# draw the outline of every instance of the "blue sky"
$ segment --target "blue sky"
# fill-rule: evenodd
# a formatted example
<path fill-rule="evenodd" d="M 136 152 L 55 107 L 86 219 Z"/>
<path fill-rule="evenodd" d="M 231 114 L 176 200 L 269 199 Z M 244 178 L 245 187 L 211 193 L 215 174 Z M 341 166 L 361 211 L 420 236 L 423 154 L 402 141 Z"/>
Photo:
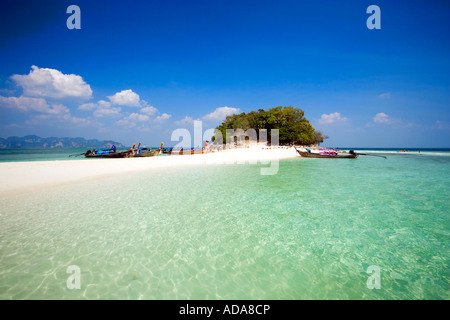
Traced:
<path fill-rule="evenodd" d="M 227 114 L 290 105 L 303 109 L 306 117 L 315 127 L 331 137 L 324 145 L 346 147 L 450 147 L 450 5 L 448 1 L 327 1 L 323 0 L 295 1 L 197 0 L 165 1 L 11 1 L 3 1 L 0 16 L 0 138 L 15 135 L 66 136 L 117 140 L 129 145 L 139 142 L 154 146 L 164 141 L 166 145 L 175 145 L 170 136 L 176 128 L 192 129 L 194 120 L 201 120 L 204 130 L 218 126 Z M 81 10 L 81 30 L 69 30 L 66 25 L 68 5 L 77 4 Z M 367 7 L 374 4 L 381 8 L 381 29 L 367 29 Z"/>

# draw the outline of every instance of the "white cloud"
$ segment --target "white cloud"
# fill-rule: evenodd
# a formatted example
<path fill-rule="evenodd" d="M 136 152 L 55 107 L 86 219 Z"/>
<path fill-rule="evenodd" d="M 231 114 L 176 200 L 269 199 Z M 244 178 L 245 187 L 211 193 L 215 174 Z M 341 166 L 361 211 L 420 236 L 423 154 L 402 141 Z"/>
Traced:
<path fill-rule="evenodd" d="M 383 93 L 378 96 L 381 98 L 390 98 L 391 97 L 391 93 L 389 92 L 385 93 Z"/>
<path fill-rule="evenodd" d="M 235 108 L 224 106 L 225 107 L 221 107 L 217 108 L 212 112 L 202 117 L 202 119 L 207 120 L 217 121 L 221 121 L 225 120 L 226 116 L 227 116 L 238 113 L 240 110 L 239 108 Z"/>
<path fill-rule="evenodd" d="M 121 108 L 119 107 L 112 107 L 110 102 L 104 101 L 105 100 L 100 100 L 96 103 L 87 103 L 83 104 L 78 107 L 79 110 L 88 111 L 95 110 L 93 114 L 96 117 L 116 117 L 121 116 Z"/>
<path fill-rule="evenodd" d="M 130 89 L 127 90 L 123 90 L 119 92 L 118 92 L 112 96 L 108 96 L 108 97 L 113 104 L 122 106 L 135 107 L 141 107 L 141 101 L 139 95 Z M 145 102 L 145 106 L 147 105 Z"/>
<path fill-rule="evenodd" d="M 192 117 L 186 116 L 184 116 L 186 117 L 182 119 L 175 122 L 178 125 L 182 125 L 193 124 L 194 120 Z"/>
<path fill-rule="evenodd" d="M 145 115 L 137 113 L 133 113 L 122 119 L 117 121 L 116 124 L 118 125 L 131 127 L 135 127 L 137 122 L 145 122 L 150 120 L 150 117 L 147 115 Z"/>
<path fill-rule="evenodd" d="M 137 113 L 131 113 L 131 114 L 124 118 L 116 122 L 117 125 L 129 127 L 134 127 L 139 123 L 143 123 L 148 122 L 152 123 L 157 122 L 163 122 L 171 118 L 171 114 L 164 113 L 157 117 L 153 119 L 151 119 L 149 115 L 145 114 Z M 142 125 L 138 128 L 146 128 L 148 127 Z"/>
<path fill-rule="evenodd" d="M 93 125 L 97 127 L 100 125 L 98 122 L 93 121 L 90 119 L 76 117 L 72 117 L 72 115 L 68 120 L 72 123 L 78 126 L 89 126 Z"/>
<path fill-rule="evenodd" d="M 128 116 L 128 117 L 130 120 L 142 122 L 147 121 L 151 118 L 147 115 L 145 115 L 137 113 L 133 113 Z"/>
<path fill-rule="evenodd" d="M 70 110 L 65 106 L 61 104 L 53 104 L 48 109 L 42 110 L 45 112 L 51 114 L 69 114 L 70 112 Z"/>
<path fill-rule="evenodd" d="M 93 110 L 97 108 L 98 108 L 98 104 L 96 103 L 86 103 L 81 105 L 77 108 L 80 110 L 87 111 Z"/>
<path fill-rule="evenodd" d="M 40 68 L 33 65 L 32 69 L 28 75 L 14 75 L 10 78 L 15 81 L 17 85 L 21 86 L 23 89 L 23 95 L 27 96 L 36 97 L 63 98 L 71 97 L 91 99 L 92 91 L 89 85 L 85 82 L 81 76 L 72 74 L 64 74 L 58 70 L 47 68 Z"/>
<path fill-rule="evenodd" d="M 147 115 L 151 116 L 155 114 L 158 110 L 158 109 L 152 106 L 146 106 L 148 107 L 143 107 L 141 110 L 141 112 Z"/>
<path fill-rule="evenodd" d="M 342 117 L 340 113 L 336 112 L 335 113 L 327 114 L 322 114 L 320 120 L 319 118 L 319 123 L 322 124 L 330 124 L 340 122 L 344 122 L 348 120 L 348 118 L 344 117 Z"/>
<path fill-rule="evenodd" d="M 27 112 L 32 113 L 32 117 L 25 121 L 25 125 L 46 125 L 59 124 L 63 123 L 65 125 L 72 124 L 76 126 L 88 126 L 93 125 L 98 126 L 99 122 L 94 122 L 90 119 L 76 117 L 72 116 L 69 109 L 65 106 L 61 104 L 55 104 L 49 105 L 46 100 L 42 98 L 20 97 L 4 97 L 0 96 L 0 107 L 7 107 L 22 112 Z"/>
<path fill-rule="evenodd" d="M 86 103 L 79 106 L 78 109 L 81 110 L 88 111 L 93 110 L 99 108 L 109 108 L 111 105 L 111 103 L 103 100 L 100 100 L 96 103 Z"/>
<path fill-rule="evenodd" d="M 104 108 L 109 108 L 111 105 L 111 103 L 103 100 L 99 100 L 97 104 L 101 107 Z"/>
<path fill-rule="evenodd" d="M 35 112 L 47 114 L 65 114 L 70 112 L 68 108 L 61 104 L 57 104 L 49 105 L 46 100 L 42 98 L 18 97 L 6 97 L 0 96 L 0 107 L 3 106 L 9 108 L 18 110 L 24 112 L 34 111 Z"/>
<path fill-rule="evenodd" d="M 372 122 L 367 123 L 365 127 L 373 127 L 378 124 L 381 124 L 394 125 L 399 128 L 411 128 L 420 127 L 420 125 L 417 125 L 411 122 L 406 122 L 406 120 L 404 120 L 392 118 L 388 115 L 385 113 L 382 112 L 378 113 L 373 117 Z"/>
<path fill-rule="evenodd" d="M 123 126 L 134 127 L 136 124 L 133 122 L 126 118 L 119 120 L 116 122 L 116 125 Z"/>
<path fill-rule="evenodd" d="M 9 89 L 5 88 L 1 88 L 3 89 L 0 89 L 0 94 L 2 94 L 10 96 L 15 94 L 17 92 L 14 90 Z"/>
<path fill-rule="evenodd" d="M 121 108 L 119 107 L 100 107 L 95 110 L 94 115 L 96 117 L 116 117 L 121 115 Z"/>
<path fill-rule="evenodd" d="M 373 122 L 376 123 L 388 123 L 392 122 L 392 121 L 388 115 L 384 113 L 377 113 L 373 119 Z"/>
<path fill-rule="evenodd" d="M 164 113 L 161 115 L 156 117 L 155 120 L 155 121 L 160 122 L 162 122 L 167 120 L 172 117 L 170 116 L 172 115 L 165 113 Z"/>

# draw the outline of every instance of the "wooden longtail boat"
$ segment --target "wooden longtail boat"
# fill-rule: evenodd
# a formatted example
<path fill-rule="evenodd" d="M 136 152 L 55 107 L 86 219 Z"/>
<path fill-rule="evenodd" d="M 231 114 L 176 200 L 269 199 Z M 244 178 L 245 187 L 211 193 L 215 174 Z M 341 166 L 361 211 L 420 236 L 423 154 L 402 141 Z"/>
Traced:
<path fill-rule="evenodd" d="M 83 155 L 87 158 L 128 158 L 133 156 L 132 151 L 128 150 L 120 152 L 115 152 L 115 149 L 98 149 L 100 150 L 92 149 L 94 150 L 89 150 Z"/>
<path fill-rule="evenodd" d="M 134 154 L 134 157 L 149 157 L 158 156 L 160 152 L 160 150 L 158 149 L 153 150 L 142 148 L 144 149 L 139 149 L 137 153 Z"/>
<path fill-rule="evenodd" d="M 331 159 L 344 158 L 357 158 L 358 155 L 357 154 L 352 152 L 353 150 L 350 151 L 350 154 L 346 155 L 330 154 L 323 154 L 308 152 L 301 151 L 297 149 L 296 150 L 300 155 L 300 156 L 308 158 L 327 158 Z"/>
<path fill-rule="evenodd" d="M 134 157 L 149 157 L 158 156 L 162 150 L 164 143 L 161 143 L 161 145 L 159 149 L 152 150 L 147 148 L 139 148 L 134 151 Z"/>

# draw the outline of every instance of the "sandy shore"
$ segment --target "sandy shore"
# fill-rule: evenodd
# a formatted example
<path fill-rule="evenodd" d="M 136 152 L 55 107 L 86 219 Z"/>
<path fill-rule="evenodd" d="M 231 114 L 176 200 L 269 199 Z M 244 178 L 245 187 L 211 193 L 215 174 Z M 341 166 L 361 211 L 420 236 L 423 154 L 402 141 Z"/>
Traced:
<path fill-rule="evenodd" d="M 287 149 L 283 148 L 266 149 L 258 148 L 228 150 L 207 154 L 176 156 L 162 156 L 143 158 L 76 160 L 56 161 L 14 162 L 0 163 L 0 195 L 16 194 L 35 190 L 40 188 L 101 177 L 161 168 L 196 165 L 235 164 L 261 164 L 262 174 L 271 174 L 276 173 L 278 160 L 297 157 L 295 149 L 291 148 Z"/>

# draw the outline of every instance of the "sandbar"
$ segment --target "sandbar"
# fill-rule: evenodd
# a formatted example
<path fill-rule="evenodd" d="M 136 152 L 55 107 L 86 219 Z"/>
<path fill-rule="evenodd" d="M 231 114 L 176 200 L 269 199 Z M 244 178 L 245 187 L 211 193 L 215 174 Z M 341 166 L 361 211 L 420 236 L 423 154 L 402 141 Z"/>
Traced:
<path fill-rule="evenodd" d="M 50 161 L 8 162 L 0 163 L 0 195 L 18 194 L 35 190 L 46 187 L 114 175 L 147 170 L 196 165 L 245 164 L 259 164 L 263 167 L 267 167 L 277 160 L 298 157 L 294 148 L 280 147 L 264 148 L 250 148 L 232 149 L 204 154 L 186 155 L 162 155 L 154 157 L 140 158 L 110 159 L 101 159 Z"/>

